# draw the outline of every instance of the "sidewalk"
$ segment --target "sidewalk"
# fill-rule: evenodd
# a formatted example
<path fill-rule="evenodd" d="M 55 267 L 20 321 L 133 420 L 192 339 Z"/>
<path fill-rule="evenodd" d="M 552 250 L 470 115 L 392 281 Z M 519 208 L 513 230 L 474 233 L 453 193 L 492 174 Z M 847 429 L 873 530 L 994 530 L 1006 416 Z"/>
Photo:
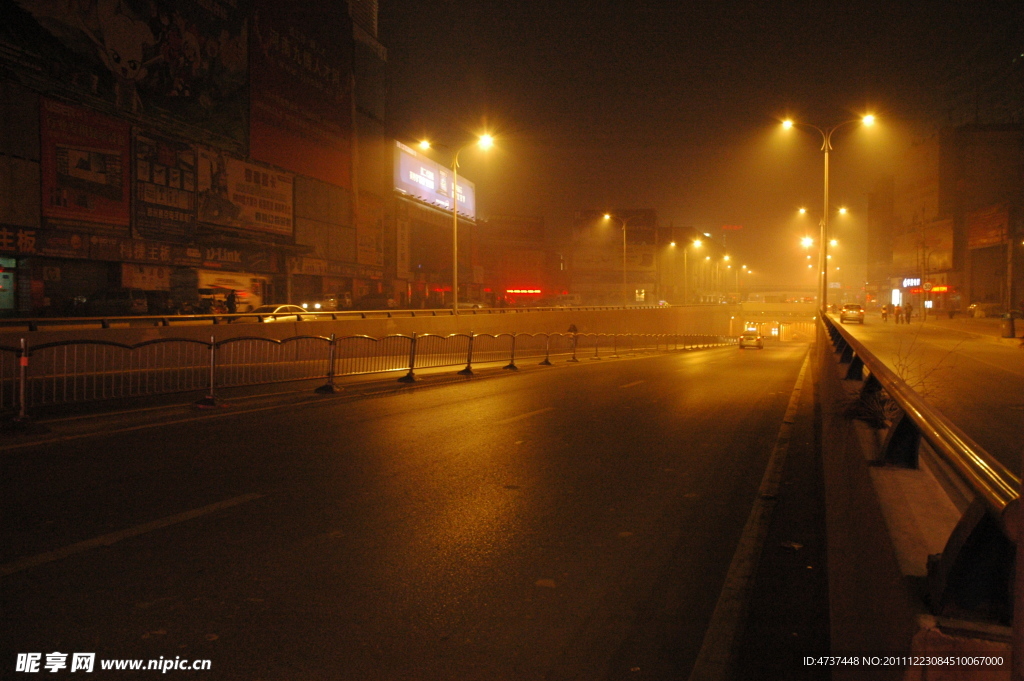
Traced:
<path fill-rule="evenodd" d="M 1021 341 L 1002 337 L 1002 319 L 998 317 L 974 318 L 969 317 L 964 313 L 959 313 L 951 319 L 944 313 L 929 313 L 925 324 L 931 326 L 987 337 L 1002 343 L 1016 344 Z M 1014 319 L 1015 333 L 1017 339 L 1024 337 L 1024 320 Z M 916 323 L 920 322 L 920 316 L 916 312 L 911 322 Z"/>

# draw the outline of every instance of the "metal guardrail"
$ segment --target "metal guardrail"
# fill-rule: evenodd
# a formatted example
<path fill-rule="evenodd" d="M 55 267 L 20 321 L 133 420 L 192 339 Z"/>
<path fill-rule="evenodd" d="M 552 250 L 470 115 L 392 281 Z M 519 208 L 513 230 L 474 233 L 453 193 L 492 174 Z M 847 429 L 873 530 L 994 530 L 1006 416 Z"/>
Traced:
<path fill-rule="evenodd" d="M 270 320 L 289 321 L 331 321 L 347 319 L 439 317 L 455 316 L 455 311 L 449 308 L 435 309 L 405 309 L 310 311 L 299 314 L 273 315 L 245 313 L 229 314 L 193 314 L 136 315 L 124 316 L 0 318 L 0 330 L 25 330 L 34 332 L 46 328 L 80 327 L 85 328 L 109 328 L 125 326 L 150 326 L 165 327 L 179 325 L 208 325 L 250 323 L 262 323 Z M 457 316 L 526 314 L 540 312 L 551 312 L 641 309 L 666 309 L 677 306 L 637 305 L 633 306 L 606 306 L 471 308 L 460 308 Z M 686 307 L 721 307 L 718 303 L 690 304 Z"/>
<path fill-rule="evenodd" d="M 841 364 L 847 364 L 845 379 L 861 381 L 860 403 L 879 403 L 875 397 L 882 391 L 899 407 L 898 415 L 888 427 L 879 458 L 886 463 L 916 468 L 922 441 L 931 449 L 946 474 L 952 473 L 957 490 L 967 493 L 969 505 L 948 541 L 944 553 L 929 558 L 929 596 L 932 607 L 940 614 L 962 614 L 966 611 L 986 610 L 990 617 L 1002 618 L 1013 609 L 1008 601 L 1013 578 L 1014 548 L 1017 539 L 1021 480 L 918 394 L 853 336 L 827 316 L 822 314 L 822 323 Z"/>
<path fill-rule="evenodd" d="M 695 349 L 736 343 L 733 337 L 703 335 L 576 334 L 511 334 L 391 335 L 380 338 L 358 335 L 341 337 L 305 335 L 276 339 L 248 336 L 206 341 L 186 338 L 161 338 L 131 344 L 95 339 L 64 340 L 31 345 L 23 338 L 19 347 L 0 346 L 0 410 L 17 413 L 16 420 L 27 420 L 29 410 L 35 407 L 205 390 L 201 405 L 215 404 L 218 389 L 323 378 L 327 382 L 317 390 L 333 393 L 336 377 L 396 371 L 407 372 L 398 380 L 414 382 L 416 370 L 464 365 L 461 374 L 471 374 L 473 363 L 504 362 L 507 369 L 517 369 L 516 361 L 540 359 L 540 364 L 550 364 L 552 356 L 568 356 L 568 361 L 578 361 L 580 356 L 599 359 L 650 350 Z"/>

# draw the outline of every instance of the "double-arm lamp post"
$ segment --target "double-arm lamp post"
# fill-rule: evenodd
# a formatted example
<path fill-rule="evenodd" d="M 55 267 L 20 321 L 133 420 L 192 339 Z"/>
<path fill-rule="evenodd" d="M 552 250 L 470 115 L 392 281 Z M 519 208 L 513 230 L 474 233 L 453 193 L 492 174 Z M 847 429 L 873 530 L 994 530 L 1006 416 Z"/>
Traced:
<path fill-rule="evenodd" d="M 824 155 L 824 190 L 823 217 L 821 223 L 819 258 L 819 305 L 823 311 L 827 311 L 827 256 L 828 234 L 829 194 L 829 154 L 832 149 L 831 139 L 836 130 L 844 126 L 859 122 L 867 126 L 873 125 L 875 121 L 874 115 L 866 115 L 861 118 L 845 121 L 825 130 L 814 125 L 803 123 L 797 123 L 788 119 L 783 122 L 783 129 L 790 129 L 795 126 L 799 126 L 813 129 L 821 134 L 823 141 L 821 149 Z"/>
<path fill-rule="evenodd" d="M 452 293 L 452 315 L 458 315 L 458 186 L 458 179 L 459 155 L 465 149 L 471 146 L 476 146 L 485 151 L 493 146 L 493 139 L 491 135 L 483 134 L 476 141 L 465 144 L 457 149 L 453 156 L 451 166 L 452 172 L 451 203 L 453 223 L 453 244 L 452 248 L 453 258 Z M 424 150 L 430 149 L 432 145 L 428 140 L 420 141 L 420 148 Z"/>

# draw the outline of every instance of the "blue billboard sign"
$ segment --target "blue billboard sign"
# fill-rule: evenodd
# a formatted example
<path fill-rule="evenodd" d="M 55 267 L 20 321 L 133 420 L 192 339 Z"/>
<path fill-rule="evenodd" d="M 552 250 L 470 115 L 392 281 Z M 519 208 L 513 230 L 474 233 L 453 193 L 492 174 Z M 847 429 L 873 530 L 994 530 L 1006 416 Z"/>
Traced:
<path fill-rule="evenodd" d="M 450 169 L 443 166 L 401 142 L 396 142 L 394 165 L 394 181 L 396 191 L 440 209 L 452 211 L 452 174 Z M 475 220 L 475 185 L 459 175 L 457 189 L 458 213 Z"/>

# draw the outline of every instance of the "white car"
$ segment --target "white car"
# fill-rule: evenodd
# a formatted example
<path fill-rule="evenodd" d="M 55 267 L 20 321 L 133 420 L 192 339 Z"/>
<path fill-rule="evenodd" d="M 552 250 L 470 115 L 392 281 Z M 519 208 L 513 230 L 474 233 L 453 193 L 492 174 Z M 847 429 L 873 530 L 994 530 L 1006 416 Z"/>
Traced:
<path fill-rule="evenodd" d="M 748 347 L 755 347 L 759 349 L 763 349 L 763 337 L 755 332 L 747 332 L 740 336 L 739 335 L 738 344 L 739 349 L 744 349 Z"/>

